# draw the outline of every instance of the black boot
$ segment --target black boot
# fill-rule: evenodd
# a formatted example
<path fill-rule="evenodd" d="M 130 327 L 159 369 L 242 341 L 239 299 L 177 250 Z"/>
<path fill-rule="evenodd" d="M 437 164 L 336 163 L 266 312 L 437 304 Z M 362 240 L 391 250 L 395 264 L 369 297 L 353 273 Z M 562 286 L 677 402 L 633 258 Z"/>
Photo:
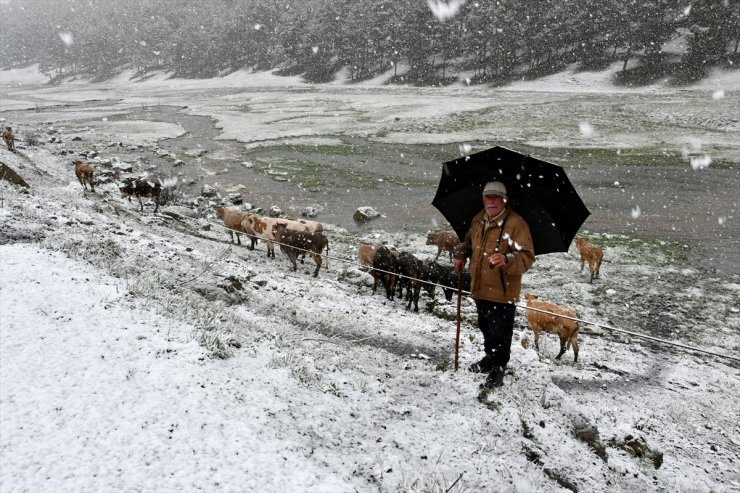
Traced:
<path fill-rule="evenodd" d="M 505 367 L 497 366 L 492 369 L 483 385 L 484 388 L 489 389 L 501 387 L 503 386 L 503 381 L 505 373 Z"/>
<path fill-rule="evenodd" d="M 487 354 L 478 362 L 473 364 L 468 367 L 468 371 L 475 373 L 485 373 L 490 372 L 493 368 L 493 358 L 492 354 Z"/>

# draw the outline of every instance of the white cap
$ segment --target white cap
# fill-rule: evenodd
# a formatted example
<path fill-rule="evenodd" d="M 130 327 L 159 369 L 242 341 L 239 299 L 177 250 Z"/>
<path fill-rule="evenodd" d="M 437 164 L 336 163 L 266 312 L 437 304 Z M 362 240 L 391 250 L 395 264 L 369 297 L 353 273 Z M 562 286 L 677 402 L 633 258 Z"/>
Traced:
<path fill-rule="evenodd" d="M 482 194 L 483 196 L 490 195 L 498 195 L 505 198 L 507 197 L 506 186 L 502 183 L 497 181 L 493 181 L 487 183 L 484 188 Z"/>

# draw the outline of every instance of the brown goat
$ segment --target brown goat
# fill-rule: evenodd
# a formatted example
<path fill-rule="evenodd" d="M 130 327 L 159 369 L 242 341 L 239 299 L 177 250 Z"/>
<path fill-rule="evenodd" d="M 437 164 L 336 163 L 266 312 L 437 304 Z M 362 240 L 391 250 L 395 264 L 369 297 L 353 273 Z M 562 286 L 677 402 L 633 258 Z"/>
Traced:
<path fill-rule="evenodd" d="M 289 257 L 293 267 L 293 271 L 297 271 L 297 257 L 306 253 L 310 253 L 316 264 L 316 268 L 313 274 L 316 278 L 322 263 L 321 254 L 325 247 L 328 255 L 329 248 L 328 239 L 324 234 L 319 232 L 297 231 L 292 231 L 287 229 L 287 225 L 283 223 L 278 223 L 273 226 L 272 232 L 275 239 L 280 245 L 280 250 Z M 326 268 L 328 269 L 328 258 L 327 256 Z"/>
<path fill-rule="evenodd" d="M 435 260 L 439 258 L 440 254 L 445 251 L 449 252 L 450 260 L 451 262 L 453 260 L 453 256 L 455 249 L 460 243 L 458 236 L 454 232 L 448 231 L 433 233 L 435 232 L 428 232 L 426 244 L 429 245 L 436 245 L 438 249 L 438 252 Z"/>
<path fill-rule="evenodd" d="M 252 242 L 248 248 L 253 251 L 258 240 L 253 231 L 245 220 L 247 216 L 247 212 L 240 211 L 233 209 L 228 209 L 221 205 L 215 210 L 217 215 L 224 223 L 229 232 L 232 244 L 234 241 L 234 236 L 236 234 L 237 244 L 241 245 L 240 236 L 241 234 L 245 234 Z"/>
<path fill-rule="evenodd" d="M 539 336 L 542 331 L 552 334 L 558 334 L 560 341 L 560 351 L 555 359 L 560 359 L 567 349 L 566 344 L 572 345 L 574 354 L 574 363 L 577 362 L 579 349 L 578 340 L 578 332 L 580 325 L 577 321 L 533 310 L 527 310 L 527 318 L 534 333 L 535 348 L 539 354 Z M 527 301 L 527 306 L 533 308 L 573 318 L 577 318 L 575 312 L 569 308 L 565 308 L 549 302 L 539 300 L 537 296 L 530 294 L 524 294 Z"/>
<path fill-rule="evenodd" d="M 89 164 L 85 163 L 79 160 L 74 162 L 75 166 L 75 174 L 77 178 L 83 187 L 86 192 L 87 190 L 87 184 L 89 184 L 92 192 L 95 192 L 94 185 L 94 174 L 93 167 Z"/>
<path fill-rule="evenodd" d="M 603 258 L 603 249 L 599 246 L 588 241 L 581 237 L 576 237 L 575 242 L 580 255 L 580 260 L 581 264 L 580 269 L 582 271 L 584 266 L 584 262 L 588 262 L 591 283 L 595 278 L 599 278 L 600 268 Z"/>

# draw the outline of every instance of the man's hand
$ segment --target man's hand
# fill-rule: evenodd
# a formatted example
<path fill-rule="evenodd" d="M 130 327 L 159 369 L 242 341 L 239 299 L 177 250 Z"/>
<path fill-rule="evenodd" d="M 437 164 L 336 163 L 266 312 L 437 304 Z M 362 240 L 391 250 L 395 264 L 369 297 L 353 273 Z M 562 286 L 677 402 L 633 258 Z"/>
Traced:
<path fill-rule="evenodd" d="M 501 253 L 494 253 L 488 257 L 490 267 L 503 267 L 507 261 L 505 256 Z"/>

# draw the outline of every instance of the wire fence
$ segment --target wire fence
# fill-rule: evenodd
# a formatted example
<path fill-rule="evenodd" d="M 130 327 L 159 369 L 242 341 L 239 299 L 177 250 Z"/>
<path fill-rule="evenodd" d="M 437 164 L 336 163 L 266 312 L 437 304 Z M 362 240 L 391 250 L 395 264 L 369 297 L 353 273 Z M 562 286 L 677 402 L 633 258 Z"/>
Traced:
<path fill-rule="evenodd" d="M 656 343 L 675 347 L 695 352 L 710 355 L 740 363 L 740 357 L 720 353 L 644 334 L 615 327 L 598 322 L 568 316 L 529 306 L 523 303 L 516 303 L 516 307 L 574 321 L 595 327 L 604 330 L 624 334 Z M 370 267 L 374 271 L 390 274 L 416 282 L 449 290 L 457 294 L 458 288 L 408 276 L 398 273 Z M 305 253 L 311 253 L 311 251 L 264 238 L 259 235 L 252 235 L 244 232 L 231 229 L 225 226 L 208 222 L 209 224 L 235 233 L 256 237 L 264 242 L 271 242 L 275 244 L 289 247 Z M 365 267 L 357 261 L 339 257 L 322 254 L 325 258 L 360 268 Z M 461 290 L 461 294 L 470 295 L 469 291 Z"/>

